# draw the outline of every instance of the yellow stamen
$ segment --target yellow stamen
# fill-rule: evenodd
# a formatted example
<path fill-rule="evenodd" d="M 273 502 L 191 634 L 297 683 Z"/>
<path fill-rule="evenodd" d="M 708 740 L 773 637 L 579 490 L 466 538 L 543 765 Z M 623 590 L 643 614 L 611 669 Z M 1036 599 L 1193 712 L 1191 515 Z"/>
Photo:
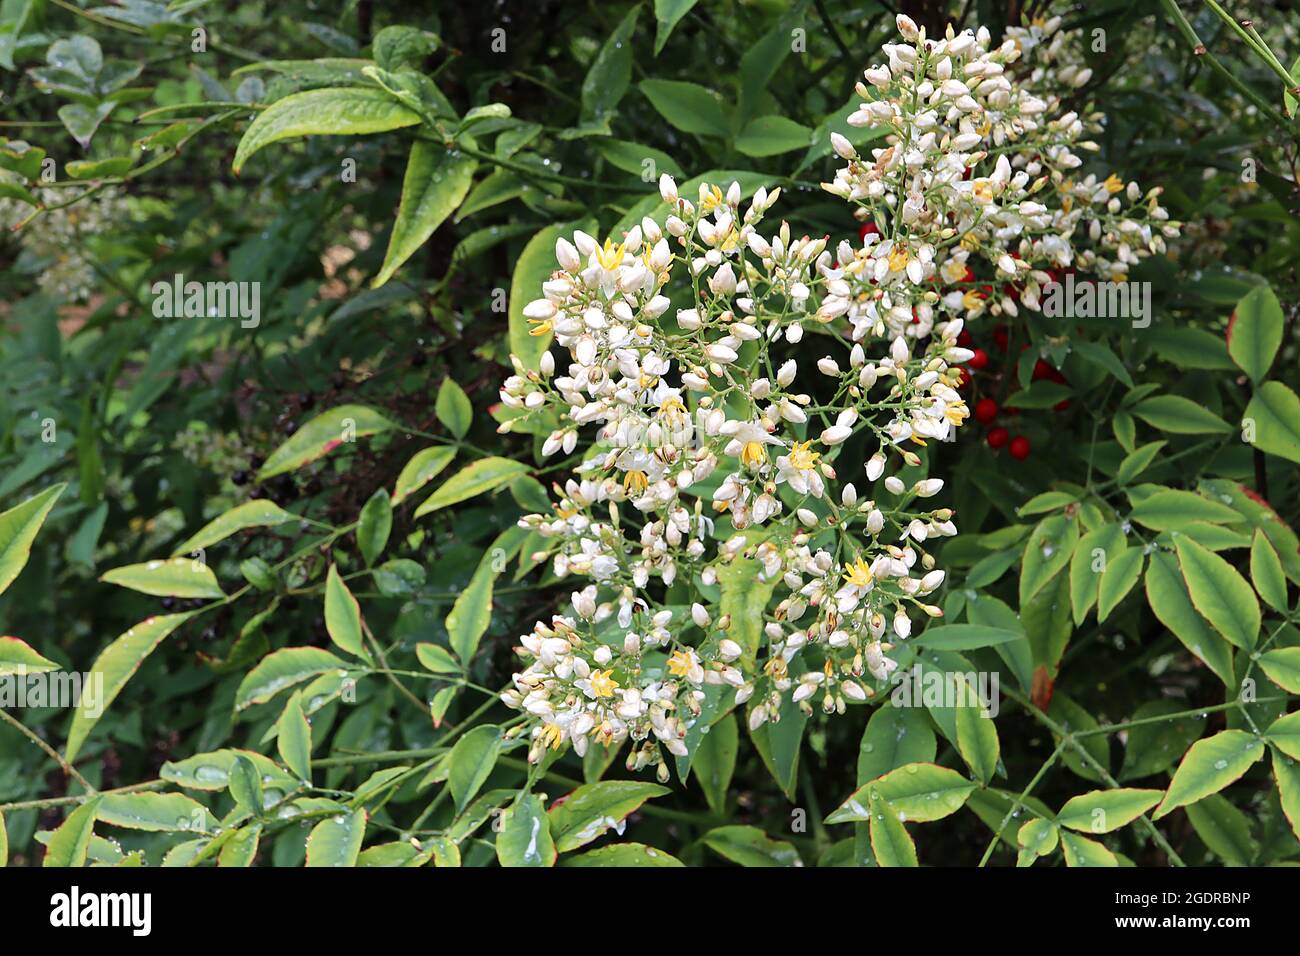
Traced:
<path fill-rule="evenodd" d="M 623 488 L 630 494 L 640 494 L 644 492 L 648 486 L 648 480 L 646 475 L 643 471 L 637 470 L 631 470 L 626 472 L 623 481 Z"/>
<path fill-rule="evenodd" d="M 801 443 L 796 442 L 793 446 L 789 455 L 789 461 L 792 467 L 800 471 L 810 471 L 815 468 L 820 457 L 819 453 L 810 451 L 811 441 L 806 441 Z"/>
<path fill-rule="evenodd" d="M 749 441 L 743 446 L 741 454 L 741 461 L 745 466 L 756 468 L 766 464 L 768 460 L 764 444 L 758 441 Z"/>
<path fill-rule="evenodd" d="M 859 558 L 853 563 L 849 565 L 845 578 L 846 583 L 861 588 L 869 587 L 873 581 L 873 574 L 870 567 L 863 559 Z"/>
<path fill-rule="evenodd" d="M 690 672 L 694 666 L 694 662 L 689 652 L 681 650 L 678 650 L 671 655 L 667 662 L 667 667 L 670 674 L 679 677 L 686 677 Z"/>
<path fill-rule="evenodd" d="M 620 686 L 617 681 L 612 679 L 612 669 L 604 671 L 593 671 L 590 678 L 590 687 L 592 695 L 597 698 L 610 698 Z"/>

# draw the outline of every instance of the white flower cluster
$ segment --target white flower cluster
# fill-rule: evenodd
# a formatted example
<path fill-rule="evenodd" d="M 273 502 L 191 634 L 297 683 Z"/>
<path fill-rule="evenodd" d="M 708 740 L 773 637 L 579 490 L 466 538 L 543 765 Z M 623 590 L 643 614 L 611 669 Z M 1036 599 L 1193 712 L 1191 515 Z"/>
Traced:
<path fill-rule="evenodd" d="M 942 315 L 973 318 L 983 313 L 1017 315 L 1020 307 L 1039 312 L 1042 286 L 1064 269 L 1077 269 L 1104 281 L 1120 282 L 1142 257 L 1165 252 L 1165 239 L 1177 235 L 1178 226 L 1158 204 L 1159 188 L 1143 193 L 1135 182 L 1077 174 L 1084 161 L 1076 151 L 1096 151 L 1097 143 L 1083 137 L 1100 129 L 1101 114 L 1082 115 L 1062 105 L 1091 79 L 1074 35 L 1059 32 L 1059 18 L 1008 31 L 1005 41 L 993 50 L 985 28 L 929 39 L 904 15 L 897 20 L 903 42 L 883 45 L 888 62 L 868 68 L 856 89 L 863 101 L 848 119 L 850 126 L 886 129 L 885 144 L 864 158 L 844 136 L 831 135 L 836 152 L 849 162 L 824 189 L 859 205 L 859 216 L 876 227 L 845 267 L 847 289 L 822 306 L 825 315 L 847 315 L 856 332 L 925 337 Z M 1078 234 L 1087 235 L 1088 245 L 1077 245 Z"/>
<path fill-rule="evenodd" d="M 703 184 L 691 200 L 665 175 L 659 189 L 670 209 L 662 225 L 648 216 L 617 241 L 578 233 L 556 243 L 557 268 L 524 312 L 533 334 L 568 351 L 563 369 L 549 350 L 529 369 L 517 358 L 500 394 L 515 415 L 501 430 L 540 420 L 558 424 L 544 441 L 543 454 L 575 453 L 584 426 L 595 435 L 548 515 L 528 515 L 520 523 L 544 539 L 556 573 L 592 581 L 571 595 L 571 612 L 537 623 L 518 648 L 525 664 L 502 699 L 530 715 L 531 760 L 569 743 L 582 755 L 592 739 L 607 746 L 633 739 L 629 767 L 654 766 L 667 779 L 666 754 L 681 756 L 713 686 L 748 707 L 750 727 L 780 719 L 784 706 L 839 712 L 874 695 L 898 665 L 890 655 L 919 619 L 943 614 L 930 596 L 944 581 L 926 542 L 957 534 L 950 509 L 928 507 L 945 482 L 916 476 L 926 443 L 949 440 L 970 414 L 958 389 L 970 351 L 957 344 L 966 319 L 989 307 L 1014 312 L 1015 302 L 970 304 L 962 288 L 978 255 L 992 264 L 998 283 L 1014 283 L 1026 304 L 1047 276 L 1033 265 L 1085 262 L 1071 242 L 1080 224 L 1097 223 L 1117 262 L 1161 248 L 1145 223 L 1140 254 L 1105 185 L 1059 187 L 1079 162 L 1068 149 L 1082 127 L 1077 116 L 1057 116 L 1058 99 L 1024 92 L 1005 70 L 1021 52 L 1013 39 L 990 53 L 986 31 L 949 36 L 936 44 L 900 16 L 903 43 L 885 45 L 889 63 L 865 73 L 876 91 L 850 121 L 890 127 L 890 143 L 866 162 L 839 136 L 833 147 L 850 162 L 826 189 L 866 208 L 881 228 L 855 246 L 763 227 L 780 190 L 759 189 L 746 204 L 740 186 Z M 794 357 L 806 332 L 837 348 L 810 368 Z M 1029 197 L 1056 183 L 1052 207 Z M 1107 261 L 1094 255 L 1090 265 L 1113 275 Z"/>
<path fill-rule="evenodd" d="M 110 232 L 115 224 L 127 215 L 127 200 L 116 188 L 109 188 L 65 208 L 49 210 L 17 234 L 22 250 L 17 263 L 18 271 L 38 271 L 38 285 L 46 293 L 60 302 L 84 302 L 99 282 L 86 241 Z M 15 199 L 0 198 L 0 232 L 9 232 L 32 212 L 32 207 Z M 52 206 L 73 197 L 67 190 L 35 189 L 35 195 L 45 204 Z M 15 174 L 0 168 L 0 180 L 20 185 L 23 181 Z"/>

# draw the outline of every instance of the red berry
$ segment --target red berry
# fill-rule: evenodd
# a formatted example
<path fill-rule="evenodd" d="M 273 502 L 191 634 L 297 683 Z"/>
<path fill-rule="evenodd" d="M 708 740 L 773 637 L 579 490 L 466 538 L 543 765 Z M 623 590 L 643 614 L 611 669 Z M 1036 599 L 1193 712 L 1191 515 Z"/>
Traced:
<path fill-rule="evenodd" d="M 998 413 L 998 406 L 996 402 L 989 398 L 984 398 L 977 403 L 974 412 L 974 417 L 982 424 L 987 425 L 994 421 Z"/>
<path fill-rule="evenodd" d="M 965 366 L 958 366 L 959 379 L 956 388 L 962 389 L 968 386 L 972 380 L 970 373 Z"/>
<path fill-rule="evenodd" d="M 1007 429 L 1002 427 L 997 427 L 989 430 L 986 437 L 986 441 L 990 448 L 997 449 L 1003 447 L 1009 441 L 1009 433 Z"/>
<path fill-rule="evenodd" d="M 1052 374 L 1055 370 L 1044 360 L 1040 358 L 1036 362 L 1032 374 L 1032 380 L 1037 381 L 1046 378 L 1050 378 Z"/>
<path fill-rule="evenodd" d="M 974 369 L 979 370 L 985 368 L 988 364 L 989 359 L 987 353 L 982 349 L 976 349 L 968 364 Z"/>
<path fill-rule="evenodd" d="M 865 240 L 866 237 L 873 234 L 880 235 L 880 230 L 874 222 L 868 222 L 862 226 L 859 232 L 859 236 L 860 240 Z"/>
<path fill-rule="evenodd" d="M 1029 457 L 1031 448 L 1029 440 L 1023 436 L 1017 436 L 1010 441 L 1009 450 L 1012 457 L 1022 461 Z"/>
<path fill-rule="evenodd" d="M 1065 399 L 1053 406 L 1055 412 L 1063 412 L 1069 409 L 1071 400 Z"/>
<path fill-rule="evenodd" d="M 995 329 L 993 335 L 994 341 L 1000 350 L 1007 351 L 1009 343 L 1009 339 L 1008 334 L 1005 328 L 1000 327 Z"/>
<path fill-rule="evenodd" d="M 957 336 L 957 345 L 960 347 L 966 347 L 972 342 L 972 337 L 969 332 L 963 329 L 963 331 Z"/>

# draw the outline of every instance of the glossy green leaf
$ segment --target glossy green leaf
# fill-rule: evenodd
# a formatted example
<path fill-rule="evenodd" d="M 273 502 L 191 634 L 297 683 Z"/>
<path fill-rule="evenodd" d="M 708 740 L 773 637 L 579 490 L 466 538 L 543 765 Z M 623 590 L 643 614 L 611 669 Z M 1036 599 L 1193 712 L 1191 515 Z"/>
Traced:
<path fill-rule="evenodd" d="M 1191 492 L 1172 489 L 1163 489 L 1145 498 L 1134 507 L 1130 515 L 1131 519 L 1137 523 L 1155 530 L 1179 530 L 1194 522 L 1225 523 L 1237 523 L 1242 521 L 1241 515 L 1234 509 L 1224 504 Z"/>
<path fill-rule="evenodd" d="M 72 761 L 91 730 L 144 660 L 169 634 L 190 617 L 189 613 L 151 617 L 131 628 L 112 642 L 100 654 L 91 668 L 91 679 L 85 682 L 68 734 L 65 756 L 68 761 Z"/>
<path fill-rule="evenodd" d="M 7 675 L 40 673 L 59 669 L 58 664 L 45 658 L 23 641 L 15 637 L 0 637 L 0 678 Z"/>
<path fill-rule="evenodd" d="M 614 844 L 565 858 L 561 862 L 561 866 L 582 867 L 634 867 L 639 868 L 662 867 L 679 868 L 685 866 L 680 860 L 665 851 L 639 843 L 630 842 Z"/>
<path fill-rule="evenodd" d="M 489 457 L 476 461 L 462 469 L 445 482 L 416 509 L 414 517 L 418 518 L 448 506 L 506 486 L 520 475 L 525 474 L 530 470 L 529 466 L 521 462 L 499 457 Z"/>
<path fill-rule="evenodd" d="M 768 837 L 766 833 L 757 827 L 741 825 L 728 825 L 710 830 L 701 838 L 704 844 L 726 859 L 745 867 L 759 867 L 763 868 L 801 866 L 798 853 L 791 844 Z"/>
<path fill-rule="evenodd" d="M 291 695 L 277 723 L 277 749 L 286 766 L 300 779 L 310 781 L 311 773 L 312 732 L 303 709 L 302 700 L 302 692 L 298 691 Z"/>
<path fill-rule="evenodd" d="M 339 574 L 335 565 L 331 564 L 327 577 L 324 601 L 324 615 L 327 631 L 333 643 L 344 651 L 359 657 L 369 658 L 364 646 L 363 623 L 359 604 Z"/>
<path fill-rule="evenodd" d="M 386 547 L 392 527 L 392 502 L 386 489 L 380 488 L 367 501 L 360 513 L 356 535 L 358 547 L 368 565 L 373 565 Z"/>
<path fill-rule="evenodd" d="M 54 832 L 50 840 L 42 863 L 42 867 L 80 867 L 85 865 L 88 849 L 93 833 L 93 828 L 102 797 L 97 796 L 91 798 L 72 811 L 64 821 Z"/>
<path fill-rule="evenodd" d="M 108 571 L 101 577 L 102 581 L 150 595 L 185 598 L 221 598 L 225 596 L 212 570 L 203 560 L 187 557 L 181 557 L 125 566 Z"/>
<path fill-rule="evenodd" d="M 1257 528 L 1252 542 L 1250 560 L 1250 572 L 1256 591 L 1265 602 L 1275 610 L 1285 613 L 1288 609 L 1286 576 L 1277 553 L 1262 530 Z"/>
<path fill-rule="evenodd" d="M 501 749 L 501 733 L 497 726 L 485 725 L 472 728 L 458 740 L 450 752 L 448 784 L 458 811 L 463 810 L 478 792 L 495 766 Z"/>
<path fill-rule="evenodd" d="M 347 813 L 325 818 L 313 828 L 307 840 L 306 855 L 306 867 L 355 867 L 367 824 L 367 815 L 364 809 L 356 809 Z"/>
<path fill-rule="evenodd" d="M 359 438 L 384 432 L 394 428 L 394 424 L 374 409 L 360 405 L 343 405 L 325 412 L 304 425 L 270 455 L 258 473 L 258 481 L 294 470 L 327 454 L 339 446 Z"/>
<path fill-rule="evenodd" d="M 1019 585 L 1020 604 L 1022 608 L 1059 573 L 1068 565 L 1076 545 L 1079 533 L 1078 522 L 1074 517 L 1062 514 L 1048 517 L 1038 524 L 1030 535 L 1023 554 L 1021 575 Z"/>
<path fill-rule="evenodd" d="M 473 410 L 469 399 L 465 392 L 451 377 L 444 379 L 438 391 L 435 406 L 435 412 L 440 422 L 458 439 L 463 438 L 468 431 L 473 419 Z"/>
<path fill-rule="evenodd" d="M 173 556 L 192 556 L 197 552 L 220 542 L 242 530 L 255 527 L 272 527 L 295 520 L 295 516 L 266 499 L 254 499 L 232 508 L 208 523 L 174 550 Z"/>
<path fill-rule="evenodd" d="M 417 139 L 411 148 L 396 219 L 382 266 L 371 284 L 372 289 L 383 286 L 406 261 L 426 242 L 433 233 L 455 210 L 468 194 L 477 165 L 477 160 L 463 153 L 447 149 L 443 144 Z"/>
<path fill-rule="evenodd" d="M 1083 832 L 1108 833 L 1125 826 L 1158 804 L 1163 796 L 1163 791 L 1151 789 L 1119 788 L 1108 790 L 1097 790 L 1071 798 L 1057 814 L 1057 824 Z"/>
<path fill-rule="evenodd" d="M 1175 773 L 1164 799 L 1154 814 L 1154 819 L 1159 819 L 1178 807 L 1193 803 L 1224 788 L 1242 776 L 1263 754 L 1266 745 L 1260 738 L 1240 730 L 1227 730 L 1196 742 L 1187 752 Z"/>
<path fill-rule="evenodd" d="M 709 726 L 708 732 L 702 735 L 694 755 L 693 766 L 696 778 L 704 792 L 710 808 L 715 814 L 722 814 L 726 807 L 728 791 L 735 768 L 739 750 L 739 734 L 735 715 L 728 713 Z"/>
<path fill-rule="evenodd" d="M 668 793 L 668 789 L 659 785 L 640 781 L 600 781 L 580 786 L 549 809 L 550 827 L 557 848 L 561 853 L 571 851 L 596 839 L 612 827 L 617 826 L 648 799 Z"/>
<path fill-rule="evenodd" d="M 28 560 L 35 536 L 67 484 L 57 484 L 35 495 L 16 506 L 0 514 L 0 593 L 4 592 L 18 575 Z"/>
<path fill-rule="evenodd" d="M 1284 327 L 1283 311 L 1277 296 L 1268 285 L 1257 285 L 1238 303 L 1228 327 L 1227 338 L 1228 351 L 1236 365 L 1247 373 L 1252 382 L 1257 383 L 1267 375 L 1282 342 Z"/>
<path fill-rule="evenodd" d="M 1147 601 L 1157 618 L 1187 649 L 1204 662 L 1227 685 L 1233 684 L 1232 646 L 1202 618 L 1193 605 L 1184 579 L 1173 555 L 1156 552 L 1151 554 L 1144 580 Z"/>
<path fill-rule="evenodd" d="M 1259 386 L 1247 407 L 1243 417 L 1243 426 L 1248 441 L 1261 451 L 1300 463 L 1300 398 L 1289 388 L 1280 382 L 1268 381 Z"/>
<path fill-rule="evenodd" d="M 1192 602 L 1196 609 L 1216 630 L 1237 647 L 1249 650 L 1255 646 L 1261 623 L 1261 612 L 1253 590 L 1241 575 L 1224 559 L 1183 535 L 1175 541 L 1178 559 Z"/>
<path fill-rule="evenodd" d="M 726 106 L 717 93 L 696 83 L 661 79 L 645 79 L 639 84 L 639 88 L 654 108 L 670 125 L 683 132 L 699 135 L 726 138 L 729 134 L 729 123 Z"/>
<path fill-rule="evenodd" d="M 1300 647 L 1272 648 L 1259 657 L 1259 666 L 1270 679 L 1288 692 L 1300 694 Z"/>
<path fill-rule="evenodd" d="M 956 707 L 956 727 L 957 747 L 963 759 L 976 777 L 986 785 L 991 781 L 997 769 L 1000 753 L 1000 744 L 994 721 L 984 713 L 982 706 L 977 704 Z M 971 696 L 975 696 L 975 690 L 971 688 Z"/>
<path fill-rule="evenodd" d="M 405 465 L 397 478 L 391 502 L 395 506 L 402 503 L 406 498 L 433 479 L 449 465 L 456 455 L 456 449 L 448 446 L 433 446 L 416 453 Z"/>
<path fill-rule="evenodd" d="M 1068 867 L 1116 867 L 1120 864 L 1114 854 L 1099 842 L 1081 836 L 1067 830 L 1061 830 L 1059 833 L 1063 856 Z"/>
<path fill-rule="evenodd" d="M 278 650 L 265 657 L 241 682 L 235 696 L 236 710 L 269 701 L 278 693 L 305 680 L 333 670 L 344 670 L 347 666 L 345 662 L 329 651 L 313 647 L 295 647 Z"/>
<path fill-rule="evenodd" d="M 311 135 L 351 135 L 377 133 L 419 124 L 421 117 L 383 90 L 366 87 L 333 87 L 295 93 L 278 100 L 257 115 L 240 140 L 233 163 L 233 171 L 238 174 L 250 156 L 273 142 Z"/>
<path fill-rule="evenodd" d="M 541 798 L 534 794 L 526 794 L 516 803 L 503 812 L 499 831 L 496 838 L 497 859 L 502 867 L 554 867 L 557 857 L 557 852 L 550 830 L 550 821 Z"/>
<path fill-rule="evenodd" d="M 1172 434 L 1218 434 L 1231 432 L 1233 427 L 1202 405 L 1180 396 L 1164 395 L 1145 399 L 1133 406 L 1131 410 L 1134 415 L 1161 431 Z"/>
<path fill-rule="evenodd" d="M 212 833 L 217 826 L 217 820 L 206 807 L 186 795 L 175 793 L 104 794 L 97 815 L 99 821 L 116 827 L 156 832 L 185 832 Z"/>
<path fill-rule="evenodd" d="M 918 863 L 915 845 L 903 822 L 902 815 L 876 791 L 869 789 L 868 794 L 871 810 L 869 829 L 871 848 L 878 865 L 882 867 L 917 867 Z"/>
<path fill-rule="evenodd" d="M 1132 547 L 1121 552 L 1108 562 L 1105 572 L 1101 575 L 1098 594 L 1098 622 L 1104 622 L 1138 581 L 1143 571 L 1145 560 L 1142 548 Z"/>

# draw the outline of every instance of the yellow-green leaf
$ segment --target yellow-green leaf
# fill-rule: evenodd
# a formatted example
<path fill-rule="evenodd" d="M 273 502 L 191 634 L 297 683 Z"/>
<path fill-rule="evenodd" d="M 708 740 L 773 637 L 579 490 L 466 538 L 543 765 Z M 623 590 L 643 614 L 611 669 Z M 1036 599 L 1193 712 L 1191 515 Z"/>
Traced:
<path fill-rule="evenodd" d="M 1224 788 L 1242 776 L 1263 754 L 1266 745 L 1260 738 L 1241 730 L 1225 730 L 1209 738 L 1203 739 L 1193 744 L 1178 767 L 1164 798 L 1154 815 L 1154 819 L 1159 819 L 1178 807 L 1193 803 Z"/>
<path fill-rule="evenodd" d="M 1178 559 L 1193 604 L 1218 632 L 1237 647 L 1249 650 L 1255 646 L 1261 622 L 1261 614 L 1257 599 L 1248 583 L 1227 561 L 1185 536 L 1180 536 L 1175 543 Z"/>
<path fill-rule="evenodd" d="M 225 596 L 212 570 L 204 561 L 187 557 L 180 557 L 125 566 L 108 571 L 101 577 L 102 581 L 154 596 L 189 598 L 221 598 Z"/>
<path fill-rule="evenodd" d="M 304 425 L 270 455 L 258 473 L 258 481 L 296 469 L 323 456 L 344 443 L 351 443 L 357 438 L 384 432 L 396 427 L 392 422 L 375 410 L 363 405 L 343 405 L 325 412 Z"/>
<path fill-rule="evenodd" d="M 445 482 L 416 509 L 416 518 L 507 485 L 520 475 L 529 472 L 529 466 L 521 462 L 495 456 L 478 460 L 462 469 Z"/>
<path fill-rule="evenodd" d="M 0 514 L 0 593 L 4 592 L 25 566 L 30 554 L 30 549 L 36 535 L 66 484 L 58 484 L 43 491 L 16 506 Z"/>
<path fill-rule="evenodd" d="M 413 145 L 409 156 L 396 220 L 381 270 L 372 283 L 372 289 L 384 285 L 402 264 L 424 244 L 433 233 L 460 204 L 468 192 L 478 163 L 474 158 L 438 143 L 417 139 Z"/>

